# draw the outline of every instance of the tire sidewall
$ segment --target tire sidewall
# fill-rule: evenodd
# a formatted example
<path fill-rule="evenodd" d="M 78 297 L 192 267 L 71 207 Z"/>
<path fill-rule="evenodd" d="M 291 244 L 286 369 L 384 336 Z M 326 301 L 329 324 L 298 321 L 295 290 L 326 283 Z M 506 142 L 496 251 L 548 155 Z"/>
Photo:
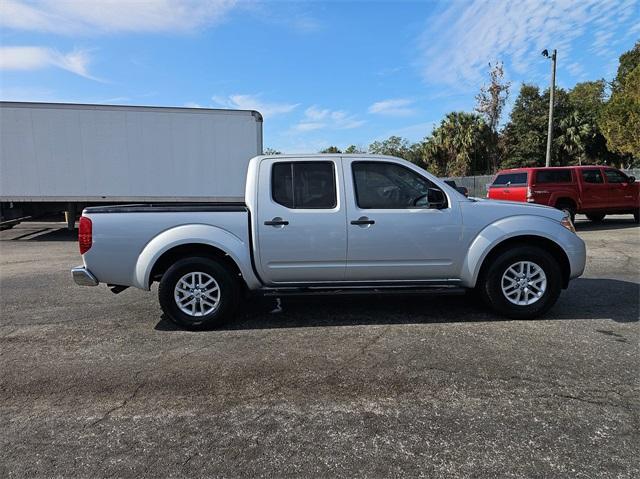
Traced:
<path fill-rule="evenodd" d="M 508 250 L 500 254 L 489 268 L 481 286 L 484 300 L 500 314 L 515 319 L 531 319 L 543 314 L 554 305 L 559 296 L 562 285 L 562 273 L 555 259 L 543 249 L 531 246 L 520 246 Z M 525 306 L 519 306 L 510 302 L 504 295 L 501 284 L 503 275 L 508 268 L 519 261 L 531 261 L 543 269 L 547 280 L 547 289 L 541 298 L 533 304 Z"/>
<path fill-rule="evenodd" d="M 206 258 L 196 257 L 191 257 L 177 261 L 166 271 L 161 280 L 159 290 L 159 301 L 164 312 L 173 322 L 187 329 L 206 329 L 218 326 L 227 320 L 233 313 L 237 307 L 239 291 L 239 287 L 236 280 L 226 268 L 217 262 Z M 208 274 L 216 280 L 220 289 L 220 295 L 219 306 L 212 312 L 202 317 L 193 317 L 181 311 L 175 301 L 174 290 L 179 279 L 191 272 L 203 272 Z"/>

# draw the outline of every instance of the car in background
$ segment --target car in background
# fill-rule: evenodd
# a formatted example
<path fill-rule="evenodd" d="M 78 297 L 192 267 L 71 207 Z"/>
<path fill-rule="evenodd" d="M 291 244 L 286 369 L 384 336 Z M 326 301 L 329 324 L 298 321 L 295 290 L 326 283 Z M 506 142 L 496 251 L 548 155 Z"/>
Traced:
<path fill-rule="evenodd" d="M 586 166 L 523 168 L 511 169 L 499 171 L 488 188 L 487 197 L 491 199 L 533 203 L 550 206 L 566 211 L 574 219 L 576 213 L 585 214 L 590 221 L 599 222 L 608 214 L 634 214 L 635 223 L 639 223 L 640 199 L 640 187 L 633 176 L 628 176 L 619 170 L 608 166 Z"/>
<path fill-rule="evenodd" d="M 467 197 L 469 196 L 467 187 L 461 186 L 457 186 L 456 182 L 453 180 L 444 180 L 444 182 L 455 189 L 460 193 Z"/>

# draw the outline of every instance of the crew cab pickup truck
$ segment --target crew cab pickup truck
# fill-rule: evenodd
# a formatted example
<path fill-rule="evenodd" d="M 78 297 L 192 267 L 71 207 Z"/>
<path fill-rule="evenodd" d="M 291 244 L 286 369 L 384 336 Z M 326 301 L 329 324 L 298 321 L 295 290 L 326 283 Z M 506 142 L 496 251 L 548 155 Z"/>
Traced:
<path fill-rule="evenodd" d="M 604 166 L 574 166 L 570 167 L 522 168 L 499 171 L 489 188 L 487 196 L 492 199 L 516 201 L 541 204 L 564 210 L 571 215 L 572 221 L 576 213 L 584 213 L 592 222 L 600 222 L 608 214 L 633 214 L 636 224 L 640 219 L 640 187 L 633 176 L 628 176 L 615 168 Z"/>
<path fill-rule="evenodd" d="M 84 264 L 71 270 L 77 284 L 94 286 L 106 282 L 116 293 L 129 285 L 148 291 L 153 282 L 159 282 L 159 301 L 166 316 L 181 326 L 194 329 L 212 327 L 232 316 L 244 293 L 252 291 L 279 294 L 355 289 L 377 291 L 383 288 L 460 287 L 476 290 L 497 313 L 514 318 L 533 318 L 549 309 L 572 278 L 580 277 L 585 266 L 585 247 L 565 212 L 543 206 L 465 198 L 462 194 L 417 166 L 398 158 L 368 155 L 255 156 L 249 163 L 244 204 L 139 205 L 85 208 L 79 224 L 79 244 Z"/>

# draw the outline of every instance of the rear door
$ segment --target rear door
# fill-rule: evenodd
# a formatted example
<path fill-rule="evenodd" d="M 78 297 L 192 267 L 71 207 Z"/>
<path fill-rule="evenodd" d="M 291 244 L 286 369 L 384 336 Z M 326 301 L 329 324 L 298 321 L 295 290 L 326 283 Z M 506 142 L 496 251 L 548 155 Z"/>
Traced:
<path fill-rule="evenodd" d="M 630 183 L 628 177 L 623 173 L 618 170 L 611 168 L 604 168 L 605 179 L 608 185 L 609 201 L 610 207 L 618 209 L 631 209 L 637 206 L 637 188 L 635 184 Z"/>
<path fill-rule="evenodd" d="M 581 210 L 587 211 L 590 210 L 605 210 L 608 206 L 608 185 L 605 184 L 602 169 L 598 167 L 592 168 L 584 168 L 579 170 L 582 191 L 581 192 Z"/>
<path fill-rule="evenodd" d="M 342 188 L 342 175 L 340 158 L 317 159 L 273 158 L 262 160 L 259 168 L 256 230 L 257 238 L 257 254 L 256 265 L 263 280 L 269 283 L 311 283 L 343 281 L 345 272 L 346 252 L 346 219 Z"/>
<path fill-rule="evenodd" d="M 509 172 L 499 173 L 489 188 L 489 198 L 499 200 L 516 201 L 525 202 L 527 197 L 528 175 L 528 171 L 519 171 L 517 172 Z"/>

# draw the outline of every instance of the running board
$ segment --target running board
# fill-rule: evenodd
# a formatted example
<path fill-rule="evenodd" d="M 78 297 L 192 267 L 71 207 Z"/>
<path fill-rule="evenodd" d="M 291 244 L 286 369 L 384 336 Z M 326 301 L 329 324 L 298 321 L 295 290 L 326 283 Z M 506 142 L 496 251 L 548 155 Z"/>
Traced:
<path fill-rule="evenodd" d="M 355 295 L 386 294 L 427 294 L 431 293 L 444 294 L 462 294 L 466 289 L 459 286 L 433 285 L 435 286 L 387 286 L 373 287 L 369 286 L 333 288 L 327 287 L 286 288 L 264 288 L 261 293 L 265 296 L 305 296 L 316 295 L 320 296 L 333 295 Z"/>

